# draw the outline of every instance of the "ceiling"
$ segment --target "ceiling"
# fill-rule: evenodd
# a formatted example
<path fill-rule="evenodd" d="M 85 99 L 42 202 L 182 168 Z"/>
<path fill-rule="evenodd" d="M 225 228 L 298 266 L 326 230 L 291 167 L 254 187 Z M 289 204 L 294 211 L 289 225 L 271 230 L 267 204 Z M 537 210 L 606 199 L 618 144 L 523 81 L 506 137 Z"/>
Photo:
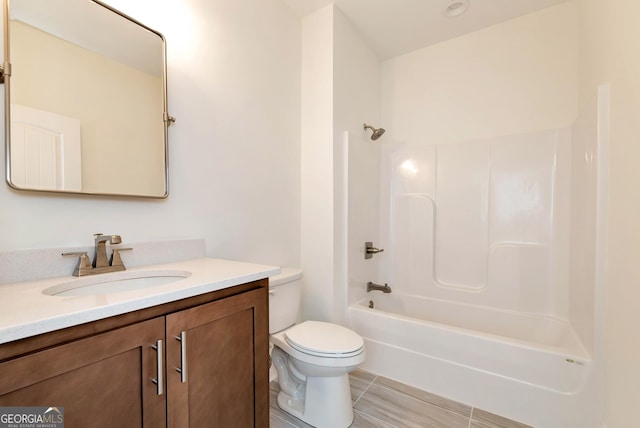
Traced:
<path fill-rule="evenodd" d="M 301 15 L 305 15 L 329 4 L 334 3 L 347 17 L 362 35 L 365 40 L 381 59 L 388 59 L 430 45 L 468 33 L 563 2 L 568 0 L 468 0 L 468 8 L 466 12 L 456 17 L 446 17 L 443 12 L 453 0 L 282 0 Z"/>

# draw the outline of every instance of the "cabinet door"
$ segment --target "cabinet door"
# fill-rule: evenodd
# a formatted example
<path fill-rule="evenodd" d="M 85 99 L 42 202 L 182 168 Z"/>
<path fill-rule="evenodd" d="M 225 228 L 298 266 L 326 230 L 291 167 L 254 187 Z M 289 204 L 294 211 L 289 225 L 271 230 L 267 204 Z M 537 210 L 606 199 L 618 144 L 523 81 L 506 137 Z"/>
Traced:
<path fill-rule="evenodd" d="M 256 427 L 269 427 L 268 394 L 268 330 L 267 287 L 258 289 L 169 315 L 166 322 L 167 340 L 168 426 L 172 428 L 195 427 L 233 428 Z"/>
<path fill-rule="evenodd" d="M 51 406 L 64 407 L 65 426 L 98 428 L 129 427 L 157 428 L 166 425 L 166 404 L 165 395 L 158 395 L 157 385 L 152 382 L 158 372 L 158 360 L 157 351 L 151 347 L 160 339 L 164 339 L 164 318 L 158 318 L 97 335 L 0 363 L 0 406 Z"/>

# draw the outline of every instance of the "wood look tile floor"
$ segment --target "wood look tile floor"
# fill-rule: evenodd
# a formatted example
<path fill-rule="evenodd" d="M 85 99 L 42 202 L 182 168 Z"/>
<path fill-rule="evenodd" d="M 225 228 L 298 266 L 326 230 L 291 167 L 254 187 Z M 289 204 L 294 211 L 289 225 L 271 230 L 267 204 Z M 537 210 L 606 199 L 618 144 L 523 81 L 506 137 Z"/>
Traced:
<path fill-rule="evenodd" d="M 462 404 L 452 401 L 381 376 L 360 370 L 356 370 L 350 374 L 351 393 L 355 416 L 351 428 L 402 428 L 406 427 L 417 428 L 532 428 L 526 425 Z M 270 385 L 270 428 L 311 428 L 311 426 L 281 410 L 276 403 L 276 398 L 280 388 L 274 381 Z"/>

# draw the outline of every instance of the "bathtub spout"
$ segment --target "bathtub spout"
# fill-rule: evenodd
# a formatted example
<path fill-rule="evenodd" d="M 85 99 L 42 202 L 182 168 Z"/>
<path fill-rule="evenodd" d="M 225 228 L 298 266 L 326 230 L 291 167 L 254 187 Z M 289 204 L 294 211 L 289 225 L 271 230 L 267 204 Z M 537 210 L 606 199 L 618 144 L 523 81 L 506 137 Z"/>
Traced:
<path fill-rule="evenodd" d="M 380 285 L 376 284 L 372 282 L 368 282 L 367 285 L 367 292 L 376 291 L 381 291 L 384 293 L 391 293 L 391 287 L 388 286 L 388 284 Z"/>

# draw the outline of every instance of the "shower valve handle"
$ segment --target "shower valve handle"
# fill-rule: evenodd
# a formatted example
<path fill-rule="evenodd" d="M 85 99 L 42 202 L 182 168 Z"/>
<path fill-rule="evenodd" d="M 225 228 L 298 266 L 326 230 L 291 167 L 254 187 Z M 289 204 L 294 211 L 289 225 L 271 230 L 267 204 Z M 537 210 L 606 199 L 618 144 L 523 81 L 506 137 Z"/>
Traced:
<path fill-rule="evenodd" d="M 373 247 L 373 243 L 371 242 L 365 242 L 365 259 L 370 259 L 374 256 L 373 255 L 384 251 L 384 249 L 380 249 Z"/>

